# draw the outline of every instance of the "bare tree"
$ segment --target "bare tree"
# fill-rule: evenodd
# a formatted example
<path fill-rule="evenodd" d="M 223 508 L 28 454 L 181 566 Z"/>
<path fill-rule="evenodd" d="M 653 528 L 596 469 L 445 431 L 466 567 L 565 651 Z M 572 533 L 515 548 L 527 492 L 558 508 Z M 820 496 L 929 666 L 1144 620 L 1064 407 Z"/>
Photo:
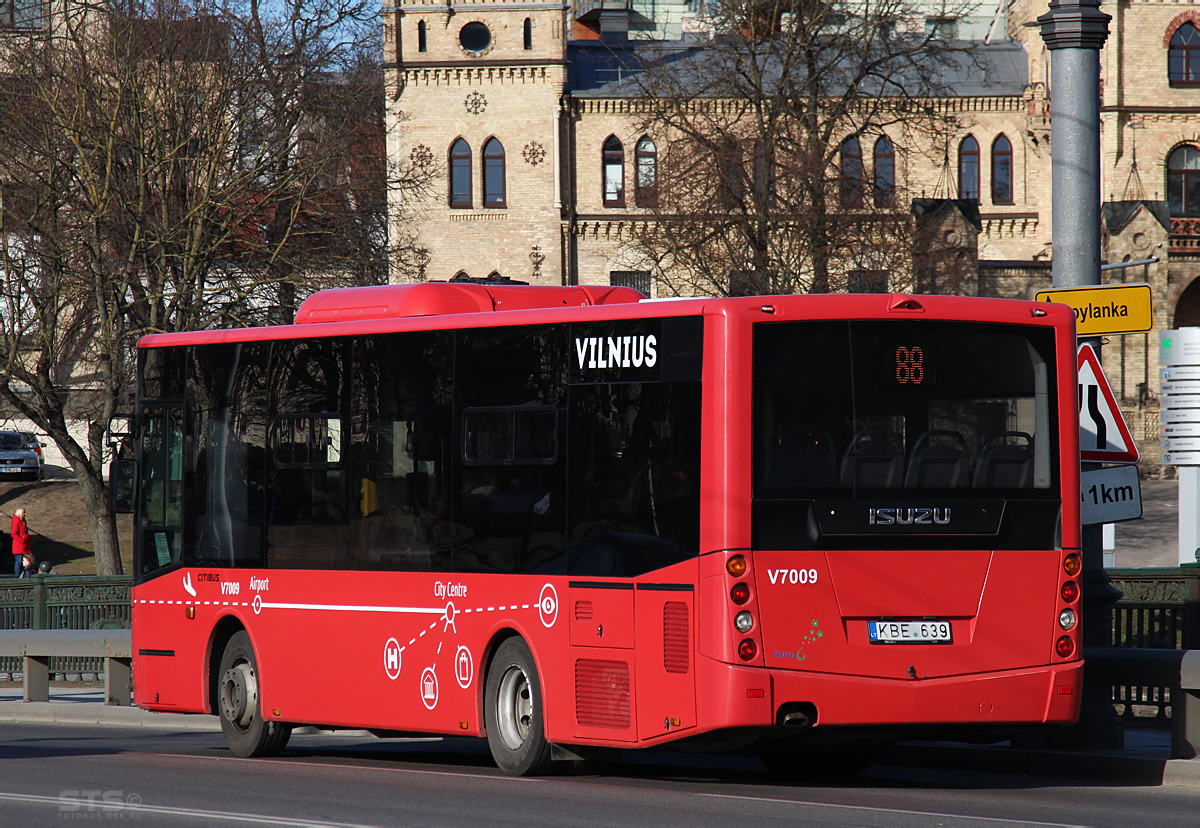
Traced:
<path fill-rule="evenodd" d="M 110 416 L 127 407 L 132 393 L 133 346 L 142 334 L 290 319 L 299 297 L 319 286 L 383 280 L 386 272 L 386 204 L 388 187 L 416 185 L 403 171 L 386 168 L 383 152 L 383 96 L 378 67 L 377 6 L 364 0 L 286 0 L 261 9 L 258 0 L 202 14 L 179 0 L 124 3 L 99 1 L 72 5 L 46 32 L 5 43 L 0 59 L 7 78 L 0 96 L 0 239 L 4 245 L 0 269 L 0 398 L 53 438 L 82 485 L 93 530 L 98 574 L 121 572 L 115 529 L 103 475 L 105 427 Z M 79 418 L 89 423 L 87 440 L 75 440 L 68 425 Z"/>
<path fill-rule="evenodd" d="M 637 231 L 639 246 L 658 266 L 667 292 L 714 294 L 806 292 L 873 288 L 883 277 L 911 272 L 912 232 L 898 159 L 929 144 L 930 135 L 954 129 L 953 119 L 936 100 L 948 90 L 948 78 L 973 64 L 971 44 L 947 39 L 948 30 L 969 8 L 962 5 L 935 7 L 904 0 L 715 0 L 706 22 L 710 37 L 692 48 L 665 47 L 651 53 L 629 89 L 644 113 L 637 126 L 653 139 L 658 166 L 635 164 L 636 199 L 654 216 Z M 863 157 L 869 152 L 876 162 L 868 168 Z"/>

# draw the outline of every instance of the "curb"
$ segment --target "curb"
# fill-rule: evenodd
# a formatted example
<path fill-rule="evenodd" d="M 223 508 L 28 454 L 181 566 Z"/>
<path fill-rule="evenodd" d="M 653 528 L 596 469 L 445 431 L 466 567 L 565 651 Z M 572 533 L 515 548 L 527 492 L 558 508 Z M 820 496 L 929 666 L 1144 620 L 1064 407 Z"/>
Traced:
<path fill-rule="evenodd" d="M 149 711 L 130 706 L 112 706 L 94 702 L 38 702 L 6 701 L 0 703 L 0 721 L 27 724 L 75 724 L 138 727 L 152 727 L 169 729 L 220 732 L 220 723 L 216 717 L 203 715 L 187 715 Z"/>

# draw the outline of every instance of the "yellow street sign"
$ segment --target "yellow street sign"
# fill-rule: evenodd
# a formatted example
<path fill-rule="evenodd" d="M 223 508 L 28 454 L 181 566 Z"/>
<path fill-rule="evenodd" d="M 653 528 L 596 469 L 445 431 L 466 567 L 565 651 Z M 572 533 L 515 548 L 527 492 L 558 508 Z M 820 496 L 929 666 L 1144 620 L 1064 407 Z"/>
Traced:
<path fill-rule="evenodd" d="M 1081 337 L 1108 334 L 1121 334 L 1150 331 L 1153 326 L 1151 288 L 1147 283 L 1065 288 L 1039 291 L 1034 298 L 1038 301 L 1048 301 L 1068 304 L 1074 309 L 1077 326 L 1077 335 Z"/>

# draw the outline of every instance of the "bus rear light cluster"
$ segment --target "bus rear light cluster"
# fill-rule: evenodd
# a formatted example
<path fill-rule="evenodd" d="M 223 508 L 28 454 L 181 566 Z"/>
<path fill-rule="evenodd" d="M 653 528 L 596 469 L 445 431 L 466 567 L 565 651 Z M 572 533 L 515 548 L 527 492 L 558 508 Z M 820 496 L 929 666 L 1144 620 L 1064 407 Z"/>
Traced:
<path fill-rule="evenodd" d="M 1060 626 L 1064 631 L 1068 631 L 1075 627 L 1077 618 L 1073 609 L 1068 608 L 1062 610 L 1059 615 L 1058 621 Z"/>
<path fill-rule="evenodd" d="M 1057 654 L 1062 658 L 1068 658 L 1074 653 L 1075 645 L 1069 636 L 1064 635 L 1057 640 L 1055 649 Z"/>
<path fill-rule="evenodd" d="M 1062 585 L 1061 592 L 1062 600 L 1067 603 L 1073 603 L 1079 598 L 1079 587 L 1075 581 L 1067 581 Z"/>
<path fill-rule="evenodd" d="M 733 554 L 726 561 L 726 570 L 729 576 L 738 580 L 730 586 L 729 597 L 735 607 L 742 607 L 750 602 L 752 591 L 747 579 L 743 580 L 749 574 L 749 562 L 744 554 Z M 739 635 L 746 636 L 756 627 L 756 621 L 751 606 L 735 613 L 732 620 L 734 628 Z M 736 649 L 739 659 L 748 662 L 755 660 L 759 654 L 759 646 L 754 638 L 745 638 L 737 644 Z"/>

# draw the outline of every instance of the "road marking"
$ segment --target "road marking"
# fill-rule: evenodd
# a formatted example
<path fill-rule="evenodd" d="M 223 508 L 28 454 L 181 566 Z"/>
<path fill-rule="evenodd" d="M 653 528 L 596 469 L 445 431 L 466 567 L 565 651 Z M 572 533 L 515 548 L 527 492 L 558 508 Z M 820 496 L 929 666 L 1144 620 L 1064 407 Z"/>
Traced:
<path fill-rule="evenodd" d="M 831 809 L 886 814 L 901 814 L 909 816 L 930 817 L 941 819 L 981 822 L 1027 826 L 1039 826 L 1039 828 L 1082 828 L 1084 826 L 1068 823 L 1034 822 L 1026 820 L 1016 820 L 997 817 L 975 816 L 941 812 L 923 811 L 867 806 L 861 806 L 788 799 L 698 792 L 696 795 L 711 798 L 761 803 L 800 805 L 811 807 L 822 807 Z"/>
<path fill-rule="evenodd" d="M 60 809 L 66 807 L 73 813 L 105 813 L 122 812 L 156 814 L 199 818 L 209 820 L 295 827 L 314 826 L 318 828 L 372 828 L 367 824 L 319 821 L 310 818 L 296 819 L 276 816 L 163 806 L 61 797 L 0 793 L 0 801 L 8 801 L 52 805 Z"/>

